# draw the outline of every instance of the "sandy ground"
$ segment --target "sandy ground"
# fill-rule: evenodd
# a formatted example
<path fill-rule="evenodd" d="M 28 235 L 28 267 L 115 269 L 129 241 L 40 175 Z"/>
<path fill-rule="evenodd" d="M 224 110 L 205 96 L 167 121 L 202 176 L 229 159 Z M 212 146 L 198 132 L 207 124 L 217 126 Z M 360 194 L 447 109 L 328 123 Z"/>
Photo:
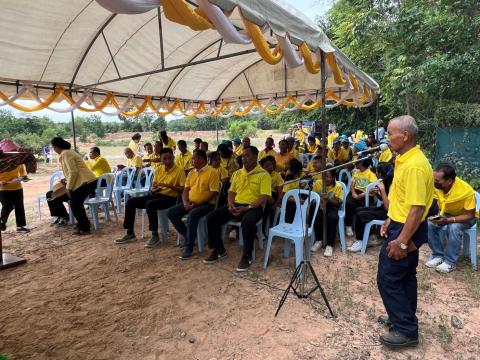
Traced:
<path fill-rule="evenodd" d="M 333 320 L 318 292 L 310 300 L 301 300 L 290 294 L 278 317 L 273 317 L 279 300 L 294 270 L 294 257 L 282 259 L 283 242 L 275 239 L 267 271 L 262 267 L 263 250 L 257 250 L 257 259 L 247 273 L 237 274 L 234 270 L 240 256 L 240 250 L 236 241 L 226 241 L 229 257 L 213 265 L 204 265 L 201 261 L 203 254 L 187 262 L 177 259 L 180 251 L 175 244 L 175 234 L 171 230 L 169 242 L 151 250 L 144 249 L 142 240 L 125 246 L 115 246 L 112 241 L 123 234 L 120 223 L 101 223 L 101 229 L 88 236 L 77 238 L 71 236 L 71 228 L 51 228 L 46 220 L 29 220 L 32 233 L 24 235 L 17 235 L 11 226 L 3 235 L 5 251 L 27 258 L 27 264 L 0 272 L 0 353 L 11 359 L 338 359 L 480 359 L 480 277 L 478 272 L 471 272 L 468 261 L 463 261 L 457 271 L 448 275 L 441 275 L 423 266 L 428 248 L 422 247 L 419 269 L 419 318 L 422 344 L 417 348 L 399 352 L 386 349 L 378 343 L 378 337 L 385 329 L 375 321 L 384 310 L 375 282 L 378 248 L 370 248 L 365 256 L 340 253 L 337 247 L 332 258 L 328 259 L 316 252 L 312 261 L 336 316 Z M 27 201 L 31 201 L 47 183 L 48 174 L 42 170 L 25 187 Z M 463 329 L 452 328 L 450 317 L 457 315 L 463 323 Z"/>

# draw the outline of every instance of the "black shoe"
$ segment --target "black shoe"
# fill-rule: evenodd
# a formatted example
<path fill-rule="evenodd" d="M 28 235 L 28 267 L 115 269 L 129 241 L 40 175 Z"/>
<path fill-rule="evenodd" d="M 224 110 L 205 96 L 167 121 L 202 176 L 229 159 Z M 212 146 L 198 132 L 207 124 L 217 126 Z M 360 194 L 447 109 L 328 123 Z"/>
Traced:
<path fill-rule="evenodd" d="M 213 250 L 209 256 L 203 260 L 203 263 L 207 264 L 211 264 L 217 262 L 219 258 L 219 256 L 216 250 Z"/>
<path fill-rule="evenodd" d="M 16 232 L 19 233 L 29 233 L 30 231 L 31 230 L 27 228 L 22 226 L 23 227 L 17 227 Z"/>
<path fill-rule="evenodd" d="M 408 337 L 400 333 L 394 329 L 391 329 L 388 333 L 380 336 L 380 340 L 381 344 L 391 348 L 395 348 L 414 347 L 418 345 L 419 341 L 418 337 L 412 338 L 413 337 Z"/>
<path fill-rule="evenodd" d="M 242 257 L 236 269 L 237 272 L 243 272 L 247 271 L 251 264 L 252 264 L 253 260 L 252 260 L 246 256 L 242 256 Z"/>
<path fill-rule="evenodd" d="M 184 247 L 182 251 L 182 253 L 180 257 L 178 257 L 182 260 L 188 260 L 192 258 L 193 256 L 193 250 L 188 248 Z"/>
<path fill-rule="evenodd" d="M 219 259 L 223 258 L 227 256 L 227 252 L 226 249 L 224 249 L 216 254 L 218 254 L 218 259 Z"/>
<path fill-rule="evenodd" d="M 377 322 L 388 327 L 391 327 L 392 325 L 391 321 L 389 319 L 388 315 L 382 314 L 384 315 L 380 315 L 377 319 Z"/>

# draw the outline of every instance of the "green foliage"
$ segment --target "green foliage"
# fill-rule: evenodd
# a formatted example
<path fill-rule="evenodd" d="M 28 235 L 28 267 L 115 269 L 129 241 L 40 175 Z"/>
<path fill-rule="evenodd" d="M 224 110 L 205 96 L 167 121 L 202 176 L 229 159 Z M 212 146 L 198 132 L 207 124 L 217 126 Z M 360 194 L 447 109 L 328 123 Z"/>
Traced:
<path fill-rule="evenodd" d="M 230 138 L 238 137 L 242 138 L 243 137 L 255 137 L 256 135 L 257 129 L 255 121 L 244 121 L 240 122 L 231 122 L 227 130 L 227 133 Z"/>
<path fill-rule="evenodd" d="M 167 126 L 166 122 L 164 118 L 149 114 L 141 114 L 133 117 L 128 117 L 121 115 L 117 116 L 121 122 L 121 130 L 128 132 L 146 132 L 164 130 Z"/>

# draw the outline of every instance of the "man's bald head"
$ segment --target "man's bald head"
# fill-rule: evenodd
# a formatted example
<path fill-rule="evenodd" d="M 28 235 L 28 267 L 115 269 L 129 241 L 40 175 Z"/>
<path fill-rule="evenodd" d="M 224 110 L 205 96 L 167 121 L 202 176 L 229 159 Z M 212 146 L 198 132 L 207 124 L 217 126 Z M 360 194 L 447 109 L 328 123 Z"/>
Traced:
<path fill-rule="evenodd" d="M 408 115 L 403 115 L 390 120 L 387 130 L 389 138 L 390 145 L 392 149 L 400 154 L 402 154 L 414 147 L 416 143 L 416 139 L 418 134 L 418 127 L 415 120 L 412 116 Z"/>

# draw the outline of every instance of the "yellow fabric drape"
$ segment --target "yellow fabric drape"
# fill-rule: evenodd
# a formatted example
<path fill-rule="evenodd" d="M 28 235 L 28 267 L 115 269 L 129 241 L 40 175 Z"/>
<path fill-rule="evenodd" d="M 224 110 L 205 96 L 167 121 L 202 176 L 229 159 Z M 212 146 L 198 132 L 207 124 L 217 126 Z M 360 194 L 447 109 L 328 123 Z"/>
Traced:
<path fill-rule="evenodd" d="M 346 81 L 344 80 L 341 69 L 338 65 L 334 56 L 333 53 L 324 53 L 325 55 L 326 61 L 333 75 L 335 83 L 338 85 L 344 85 Z"/>
<path fill-rule="evenodd" d="M 54 90 L 54 91 L 48 98 L 43 101 L 43 102 L 31 107 L 24 106 L 19 104 L 14 103 L 16 102 L 9 103 L 10 106 L 20 111 L 27 112 L 32 112 L 41 110 L 46 108 L 59 98 L 61 96 L 63 88 L 59 87 Z M 6 102 L 8 102 L 8 96 L 7 96 L 0 91 L 0 99 Z"/>
<path fill-rule="evenodd" d="M 312 58 L 312 54 L 311 51 L 306 43 L 302 43 L 300 47 L 299 48 L 301 54 L 304 59 L 305 66 L 309 72 L 313 74 L 317 74 L 320 70 L 321 66 L 319 61 L 314 62 Z"/>
<path fill-rule="evenodd" d="M 163 0 L 162 4 L 166 18 L 173 22 L 188 26 L 195 31 L 201 31 L 209 29 L 214 28 L 213 24 L 207 18 L 199 9 L 194 9 L 191 5 L 187 4 L 185 0 Z"/>

